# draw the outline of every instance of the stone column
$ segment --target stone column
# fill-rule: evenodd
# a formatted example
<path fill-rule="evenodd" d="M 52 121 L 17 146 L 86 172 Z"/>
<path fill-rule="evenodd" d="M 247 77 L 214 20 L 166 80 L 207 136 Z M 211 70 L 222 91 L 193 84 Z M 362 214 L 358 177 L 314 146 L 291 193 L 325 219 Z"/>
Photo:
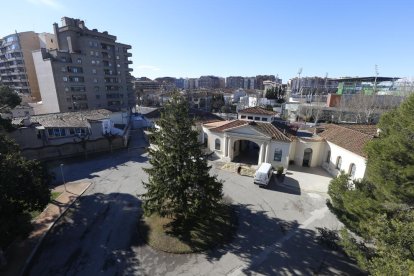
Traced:
<path fill-rule="evenodd" d="M 224 138 L 223 148 L 224 146 L 223 151 L 223 157 L 227 157 L 227 153 L 228 149 L 227 144 L 228 137 L 226 135 Z"/>
<path fill-rule="evenodd" d="M 232 139 L 230 138 L 228 139 L 227 148 L 228 153 L 227 157 L 231 160 L 233 156 L 232 150 L 233 152 L 232 145 Z"/>
<path fill-rule="evenodd" d="M 261 143 L 260 146 L 259 156 L 258 165 L 260 165 L 263 161 L 264 149 L 264 145 L 265 147 L 264 143 Z"/>
<path fill-rule="evenodd" d="M 265 157 L 264 162 L 268 162 L 269 158 L 270 147 L 270 143 L 266 143 Z"/>

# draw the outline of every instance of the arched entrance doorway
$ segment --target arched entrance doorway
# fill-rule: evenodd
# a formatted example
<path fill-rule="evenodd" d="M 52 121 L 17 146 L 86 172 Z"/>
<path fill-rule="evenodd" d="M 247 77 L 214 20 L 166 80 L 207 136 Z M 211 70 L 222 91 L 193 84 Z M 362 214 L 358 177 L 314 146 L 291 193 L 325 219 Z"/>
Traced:
<path fill-rule="evenodd" d="M 312 152 L 313 152 L 311 148 L 308 148 L 304 150 L 303 161 L 302 166 L 306 167 L 310 167 L 312 158 Z"/>
<path fill-rule="evenodd" d="M 232 161 L 237 163 L 241 163 L 254 165 L 258 165 L 259 154 L 260 150 L 260 146 L 254 142 L 247 140 L 238 140 L 233 143 L 233 157 Z"/>

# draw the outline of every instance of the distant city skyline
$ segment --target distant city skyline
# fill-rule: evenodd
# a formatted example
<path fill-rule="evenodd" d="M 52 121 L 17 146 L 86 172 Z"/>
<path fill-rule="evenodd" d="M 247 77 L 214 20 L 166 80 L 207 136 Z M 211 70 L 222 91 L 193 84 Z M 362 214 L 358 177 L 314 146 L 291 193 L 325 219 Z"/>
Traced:
<path fill-rule="evenodd" d="M 413 23 L 411 12 L 414 8 L 413 1 L 330 1 L 326 0 L 306 1 L 210 1 L 162 1 L 119 1 L 115 2 L 46 0 L 21 0 L 2 4 L 3 10 L 15 11 L 2 14 L 0 36 L 4 37 L 17 31 L 53 32 L 52 24 L 65 16 L 84 19 L 87 25 L 117 36 L 118 40 L 131 45 L 133 76 L 153 78 L 168 76 L 178 78 L 197 78 L 204 75 L 212 75 L 221 77 L 236 76 L 277 75 L 285 81 L 297 76 L 298 69 L 302 68 L 302 76 L 326 76 L 334 78 L 349 76 L 374 76 L 376 64 L 380 76 L 413 78 L 414 50 L 414 39 L 411 35 Z"/>

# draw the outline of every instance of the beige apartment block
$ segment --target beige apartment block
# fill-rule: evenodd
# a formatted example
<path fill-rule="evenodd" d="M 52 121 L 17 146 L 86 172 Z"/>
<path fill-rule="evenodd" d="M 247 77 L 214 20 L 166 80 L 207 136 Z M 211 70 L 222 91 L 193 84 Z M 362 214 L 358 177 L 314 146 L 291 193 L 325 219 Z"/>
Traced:
<path fill-rule="evenodd" d="M 57 45 L 56 49 L 49 49 L 43 48 L 33 52 L 33 56 L 42 98 L 42 103 L 46 113 L 57 112 L 64 112 L 99 109 L 103 108 L 115 111 L 131 109 L 135 104 L 135 94 L 132 87 L 132 77 L 130 73 L 132 69 L 128 65 L 133 63 L 128 58 L 133 55 L 127 52 L 132 46 L 116 42 L 116 37 L 105 32 L 100 32 L 96 29 L 91 30 L 86 27 L 84 21 L 63 16 L 61 27 L 56 22 L 53 26 Z"/>
<path fill-rule="evenodd" d="M 56 47 L 55 39 L 53 34 L 44 33 L 40 35 L 32 31 L 31 31 L 12 34 L 0 39 L 0 77 L 3 84 L 10 87 L 21 95 L 23 99 L 28 99 L 32 101 L 40 101 L 41 99 L 38 82 L 33 60 L 32 51 L 38 50 L 42 47 L 52 48 Z"/>

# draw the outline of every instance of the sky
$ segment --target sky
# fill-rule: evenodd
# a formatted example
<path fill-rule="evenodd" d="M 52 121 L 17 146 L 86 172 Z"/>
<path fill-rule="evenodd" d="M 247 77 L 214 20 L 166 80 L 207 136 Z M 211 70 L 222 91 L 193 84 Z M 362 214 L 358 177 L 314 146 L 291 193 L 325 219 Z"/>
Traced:
<path fill-rule="evenodd" d="M 376 64 L 379 75 L 390 77 L 414 77 L 414 16 L 414 0 L 261 0 L 129 0 L 99 0 L 14 0 L 1 2 L 0 38 L 17 31 L 53 32 L 52 25 L 64 16 L 83 19 L 88 28 L 107 32 L 118 37 L 118 42 L 132 45 L 133 76 L 138 77 L 198 77 L 202 75 L 231 76 L 253 76 L 261 74 L 279 75 L 285 83 L 290 78 L 297 76 L 298 70 L 302 67 L 302 76 L 340 77 L 347 76 L 374 76 Z"/>

